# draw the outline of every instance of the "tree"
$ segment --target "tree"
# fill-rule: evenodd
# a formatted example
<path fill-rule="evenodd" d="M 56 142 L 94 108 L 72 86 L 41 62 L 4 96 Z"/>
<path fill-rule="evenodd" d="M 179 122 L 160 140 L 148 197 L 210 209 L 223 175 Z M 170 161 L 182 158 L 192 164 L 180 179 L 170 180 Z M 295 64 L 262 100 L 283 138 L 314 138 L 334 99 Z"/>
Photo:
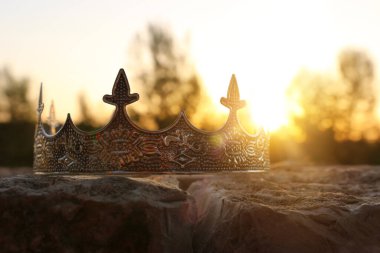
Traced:
<path fill-rule="evenodd" d="M 13 76 L 9 70 L 5 68 L 0 73 L 0 85 L 3 89 L 4 103 L 2 112 L 9 121 L 14 122 L 29 122 L 33 121 L 33 107 L 32 107 L 28 97 L 29 85 L 29 80 L 26 78 L 17 79 Z"/>
<path fill-rule="evenodd" d="M 374 79 L 374 69 L 373 62 L 367 54 L 358 50 L 347 50 L 341 52 L 338 58 L 339 74 L 340 78 L 324 73 L 318 73 L 307 71 L 301 71 L 293 81 L 288 90 L 288 96 L 295 109 L 291 113 L 295 124 L 305 130 L 313 126 L 317 129 L 322 130 L 332 129 L 334 135 L 337 140 L 356 140 L 370 138 L 369 133 L 373 134 L 376 123 L 374 114 L 376 101 L 373 79 Z"/>
<path fill-rule="evenodd" d="M 34 110 L 28 97 L 29 86 L 29 82 L 27 78 L 15 78 L 13 74 L 6 68 L 0 71 L 0 85 L 1 89 L 0 110 L 1 120 L 6 122 L 0 122 L 0 144 L 0 165 L 4 166 L 29 166 L 32 164 L 33 156 L 33 148 L 35 125 L 33 121 L 35 115 Z"/>
<path fill-rule="evenodd" d="M 342 114 L 345 118 L 344 120 L 347 124 L 346 135 L 357 135 L 361 132 L 370 130 L 367 128 L 372 126 L 377 123 L 373 122 L 376 100 L 374 82 L 374 66 L 373 62 L 365 52 L 359 50 L 345 49 L 339 56 L 339 68 L 343 83 L 346 87 L 343 95 L 348 102 L 346 108 L 343 109 Z"/>
<path fill-rule="evenodd" d="M 375 111 L 376 98 L 374 90 L 374 68 L 372 60 L 366 53 L 356 50 L 343 50 L 338 58 L 338 75 L 303 70 L 295 77 L 288 90 L 288 95 L 292 108 L 290 113 L 297 133 L 302 136 L 302 149 L 314 162 L 331 163 L 367 163 L 371 161 L 375 161 L 374 156 L 369 156 L 373 147 L 367 142 L 378 140 L 379 133 Z"/>
<path fill-rule="evenodd" d="M 208 99 L 205 95 L 199 78 L 193 66 L 190 62 L 186 49 L 180 51 L 177 43 L 170 32 L 162 26 L 150 24 L 147 28 L 146 32 L 138 34 L 135 39 L 133 49 L 136 54 L 136 60 L 134 64 L 140 66 L 136 69 L 137 75 L 137 81 L 144 87 L 142 101 L 146 106 L 134 107 L 132 114 L 135 120 L 145 127 L 152 129 L 163 128 L 173 122 L 181 110 L 184 110 L 190 119 L 194 119 L 195 112 L 200 113 L 197 109 L 199 104 L 205 103 Z"/>

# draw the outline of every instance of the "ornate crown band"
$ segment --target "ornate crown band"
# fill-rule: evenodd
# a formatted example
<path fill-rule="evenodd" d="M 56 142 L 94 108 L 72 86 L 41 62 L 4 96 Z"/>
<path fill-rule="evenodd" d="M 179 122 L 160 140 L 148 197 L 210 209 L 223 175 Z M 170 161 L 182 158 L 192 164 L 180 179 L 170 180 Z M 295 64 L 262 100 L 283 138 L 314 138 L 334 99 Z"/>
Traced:
<path fill-rule="evenodd" d="M 69 114 L 62 128 L 54 135 L 47 134 L 42 123 L 41 116 L 44 106 L 42 99 L 42 87 L 41 85 L 38 107 L 38 120 L 35 133 L 34 156 L 34 162 L 33 167 L 35 172 L 50 173 L 58 172 L 63 173 L 105 173 L 109 172 L 156 173 L 165 173 L 169 172 L 182 173 L 212 172 L 227 171 L 261 171 L 269 168 L 269 135 L 261 128 L 253 136 L 244 131 L 237 118 L 237 110 L 245 106 L 245 101 L 241 101 L 236 80 L 233 75 L 228 90 L 227 98 L 221 98 L 221 103 L 230 109 L 228 120 L 222 128 L 214 132 L 209 132 L 197 129 L 189 122 L 185 114 L 181 113 L 175 122 L 168 128 L 157 131 L 148 131 L 140 128 L 133 123 L 126 112 L 125 106 L 139 100 L 139 95 L 135 93 L 131 94 L 129 83 L 123 69 L 120 69 L 113 87 L 112 95 L 105 95 L 102 101 L 117 106 L 110 122 L 103 128 L 93 132 L 87 133 L 77 128 L 73 123 Z"/>

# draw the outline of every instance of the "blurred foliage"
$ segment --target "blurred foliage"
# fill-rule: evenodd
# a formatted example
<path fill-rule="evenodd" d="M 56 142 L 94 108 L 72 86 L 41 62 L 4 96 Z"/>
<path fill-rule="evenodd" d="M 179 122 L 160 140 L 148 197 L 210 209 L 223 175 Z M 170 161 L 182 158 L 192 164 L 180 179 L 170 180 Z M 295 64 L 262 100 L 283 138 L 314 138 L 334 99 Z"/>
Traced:
<path fill-rule="evenodd" d="M 294 126 L 298 129 L 296 136 L 302 151 L 299 156 L 308 156 L 313 162 L 324 163 L 379 163 L 375 150 L 380 151 L 378 140 L 379 136 L 379 130 L 376 115 L 376 101 L 374 79 L 374 64 L 366 52 L 348 49 L 341 52 L 338 58 L 338 76 L 326 73 L 319 73 L 303 70 L 295 77 L 288 91 L 288 97 L 290 101 L 291 117 Z"/>
<path fill-rule="evenodd" d="M 374 81 L 374 69 L 373 62 L 366 53 L 356 50 L 344 50 L 339 56 L 339 74 L 341 78 L 325 73 L 316 73 L 308 71 L 301 71 L 295 78 L 289 88 L 288 92 L 288 96 L 292 104 L 292 118 L 296 126 L 302 128 L 304 136 L 309 136 L 307 129 L 314 127 L 322 131 L 329 129 L 333 131 L 335 139 L 339 141 L 348 140 L 357 141 L 363 139 L 370 140 L 374 140 L 378 138 L 378 131 L 375 112 L 376 99 Z"/>
<path fill-rule="evenodd" d="M 13 122 L 29 122 L 33 121 L 33 110 L 30 102 L 28 98 L 29 80 L 26 78 L 16 79 L 13 75 L 6 67 L 0 73 L 0 86 L 2 89 L 2 104 L 0 108 L 0 112 L 6 120 Z"/>
<path fill-rule="evenodd" d="M 0 111 L 4 122 L 0 123 L 0 165 L 15 166 L 31 166 L 33 157 L 33 147 L 35 126 L 34 119 L 33 107 L 28 97 L 29 87 L 29 82 L 27 78 L 16 78 L 8 69 L 4 68 L 0 73 L 1 101 Z"/>
<path fill-rule="evenodd" d="M 35 124 L 31 122 L 27 122 L 12 122 L 0 123 L 0 166 L 31 166 L 33 161 L 33 148 L 34 138 Z"/>
<path fill-rule="evenodd" d="M 133 109 L 131 113 L 134 120 L 147 129 L 158 129 L 163 128 L 171 124 L 178 116 L 181 111 L 185 111 L 190 120 L 196 124 L 200 122 L 206 123 L 206 118 L 201 116 L 207 105 L 211 106 L 211 103 L 206 95 L 198 75 L 194 67 L 190 62 L 187 48 L 176 41 L 170 31 L 159 25 L 149 24 L 145 32 L 137 34 L 134 43 L 133 50 L 136 54 L 135 60 L 138 64 L 133 65 L 141 67 L 135 71 L 137 74 L 137 80 L 143 88 L 141 96 L 142 100 L 145 106 L 132 107 Z"/>

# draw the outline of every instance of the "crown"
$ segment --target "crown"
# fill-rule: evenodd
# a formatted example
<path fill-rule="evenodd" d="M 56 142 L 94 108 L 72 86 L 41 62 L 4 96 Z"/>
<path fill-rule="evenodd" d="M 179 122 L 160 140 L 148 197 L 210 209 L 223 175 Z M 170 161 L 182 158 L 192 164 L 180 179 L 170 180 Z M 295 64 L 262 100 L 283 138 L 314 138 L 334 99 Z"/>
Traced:
<path fill-rule="evenodd" d="M 233 74 L 228 89 L 227 98 L 221 98 L 221 103 L 229 109 L 229 116 L 224 126 L 215 132 L 210 132 L 198 129 L 192 125 L 182 111 L 178 117 L 172 125 L 163 130 L 153 131 L 144 130 L 133 123 L 126 110 L 126 106 L 139 100 L 139 94 L 130 92 L 130 86 L 124 70 L 120 69 L 115 81 L 112 91 L 112 95 L 104 95 L 103 101 L 116 107 L 110 122 L 103 128 L 89 133 L 82 131 L 75 126 L 69 114 L 61 129 L 55 133 L 56 121 L 51 114 L 48 120 L 52 130 L 50 135 L 45 130 L 41 118 L 44 106 L 42 99 L 42 84 L 40 90 L 37 112 L 38 118 L 35 134 L 33 170 L 38 173 L 115 173 L 119 172 L 144 173 L 186 173 L 232 171 L 261 171 L 269 168 L 269 135 L 261 128 L 252 135 L 248 133 L 241 127 L 237 115 L 237 110 L 245 106 L 245 101 L 241 100 L 237 83 Z M 51 112 L 55 113 L 52 107 Z"/>

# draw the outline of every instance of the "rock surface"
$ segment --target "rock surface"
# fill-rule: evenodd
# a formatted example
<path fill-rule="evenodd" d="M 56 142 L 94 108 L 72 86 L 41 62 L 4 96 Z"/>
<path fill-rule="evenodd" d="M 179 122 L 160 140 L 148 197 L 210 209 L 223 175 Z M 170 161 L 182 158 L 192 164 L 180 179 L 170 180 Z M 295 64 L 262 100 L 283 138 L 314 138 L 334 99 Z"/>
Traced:
<path fill-rule="evenodd" d="M 198 211 L 198 221 L 194 233 L 194 252 L 304 252 L 380 252 L 380 167 L 315 167 L 303 168 L 289 167 L 273 168 L 269 173 L 226 176 L 216 177 L 193 183 L 188 190 L 195 200 Z"/>
<path fill-rule="evenodd" d="M 23 175 L 0 178 L 0 252 L 275 252 L 380 252 L 380 167 L 361 166 L 351 167 L 312 167 L 278 166 L 265 173 L 226 174 L 194 176 L 153 176 L 145 178 L 129 178 L 124 176 L 70 177 Z"/>
<path fill-rule="evenodd" d="M 0 183 L 0 252 L 192 252 L 192 228 L 195 218 L 193 199 L 170 183 L 165 184 L 147 179 L 131 179 L 124 177 L 70 177 L 28 176 L 24 176 L 1 178 Z"/>

